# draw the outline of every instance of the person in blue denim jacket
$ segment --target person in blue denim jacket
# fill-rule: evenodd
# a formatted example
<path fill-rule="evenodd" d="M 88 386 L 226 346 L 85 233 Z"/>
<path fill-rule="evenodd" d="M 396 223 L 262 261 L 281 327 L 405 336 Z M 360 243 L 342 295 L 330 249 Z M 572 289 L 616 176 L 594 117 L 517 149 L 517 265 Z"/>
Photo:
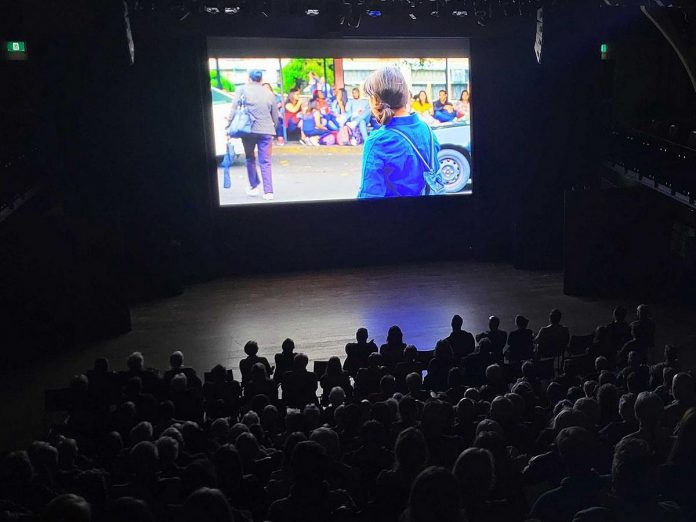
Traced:
<path fill-rule="evenodd" d="M 403 75 L 397 67 L 384 67 L 372 73 L 365 82 L 364 91 L 369 97 L 372 114 L 381 126 L 370 134 L 365 143 L 363 154 L 362 177 L 358 198 L 376 198 L 410 196 L 418 196 L 424 193 L 426 182 L 424 178 L 425 166 L 412 146 L 398 131 L 407 136 L 429 165 L 437 164 L 437 154 L 439 150 L 437 139 L 427 125 L 417 115 L 410 112 L 410 90 Z M 434 139 L 434 149 L 430 141 Z"/>

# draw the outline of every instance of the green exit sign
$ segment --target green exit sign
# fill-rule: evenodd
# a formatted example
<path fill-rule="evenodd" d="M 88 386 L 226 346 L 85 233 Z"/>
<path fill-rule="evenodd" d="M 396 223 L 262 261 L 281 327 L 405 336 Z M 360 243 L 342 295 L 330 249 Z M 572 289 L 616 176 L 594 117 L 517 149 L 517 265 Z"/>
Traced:
<path fill-rule="evenodd" d="M 6 44 L 6 49 L 8 53 L 26 53 L 26 42 L 22 41 L 7 41 Z"/>
<path fill-rule="evenodd" d="M 601 48 L 601 53 L 604 54 L 608 53 L 608 45 L 606 44 L 601 44 L 600 50 Z"/>

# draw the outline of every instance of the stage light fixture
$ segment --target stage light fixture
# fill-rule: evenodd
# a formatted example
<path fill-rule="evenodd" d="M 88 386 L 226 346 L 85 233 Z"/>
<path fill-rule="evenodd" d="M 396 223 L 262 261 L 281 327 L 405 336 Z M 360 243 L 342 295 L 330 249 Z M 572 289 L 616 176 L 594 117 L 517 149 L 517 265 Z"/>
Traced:
<path fill-rule="evenodd" d="M 345 13 L 342 19 L 342 23 L 353 29 L 357 29 L 360 25 L 365 2 L 365 0 L 342 0 Z"/>
<path fill-rule="evenodd" d="M 302 10 L 304 15 L 311 16 L 317 16 L 322 13 L 323 3 L 321 0 L 307 0 L 304 5 Z"/>

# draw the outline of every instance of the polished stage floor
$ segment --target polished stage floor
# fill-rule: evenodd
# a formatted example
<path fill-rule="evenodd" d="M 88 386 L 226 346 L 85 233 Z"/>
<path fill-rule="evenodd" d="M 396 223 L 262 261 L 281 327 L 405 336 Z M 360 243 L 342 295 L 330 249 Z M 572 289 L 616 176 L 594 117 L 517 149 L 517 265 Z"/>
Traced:
<path fill-rule="evenodd" d="M 485 330 L 489 314 L 499 315 L 504 330 L 513 329 L 515 315 L 521 313 L 530 318 L 530 327 L 535 330 L 546 324 L 549 311 L 556 306 L 564 312 L 563 322 L 576 334 L 591 333 L 596 325 L 610 322 L 612 309 L 619 301 L 598 300 L 562 295 L 562 273 L 519 271 L 507 265 L 466 262 L 397 266 L 227 278 L 190 286 L 181 296 L 136 306 L 132 311 L 132 331 L 126 335 L 37 362 L 30 368 L 0 381 L 1 416 L 0 451 L 23 446 L 41 433 L 43 418 L 43 389 L 63 387 L 70 377 L 90 367 L 96 357 L 107 356 L 115 369 L 123 368 L 127 354 L 137 350 L 143 352 L 147 367 L 167 368 L 169 354 L 175 350 L 183 350 L 187 364 L 203 371 L 221 363 L 236 370 L 247 340 L 256 339 L 261 347 L 261 354 L 271 358 L 286 337 L 294 339 L 298 350 L 315 360 L 343 354 L 344 344 L 353 339 L 356 328 L 365 326 L 377 343 L 383 343 L 389 326 L 396 324 L 402 328 L 405 341 L 422 349 L 431 349 L 437 339 L 447 336 L 452 315 L 458 312 L 464 319 L 464 328 L 475 333 Z M 670 341 L 689 348 L 696 347 L 695 310 L 654 303 L 658 346 Z M 694 352 L 684 352 L 686 364 L 695 365 Z M 634 310 L 637 301 L 625 300 L 620 302 Z"/>

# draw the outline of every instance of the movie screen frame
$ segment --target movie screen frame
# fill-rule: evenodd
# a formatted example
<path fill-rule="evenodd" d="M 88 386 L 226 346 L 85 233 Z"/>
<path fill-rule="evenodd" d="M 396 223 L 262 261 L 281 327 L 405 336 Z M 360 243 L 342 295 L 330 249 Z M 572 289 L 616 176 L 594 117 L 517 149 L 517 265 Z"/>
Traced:
<path fill-rule="evenodd" d="M 475 175 L 473 156 L 473 111 L 468 99 L 471 87 L 471 61 L 468 38 L 317 40 L 236 38 L 208 38 L 206 69 L 210 82 L 207 137 L 209 154 L 214 160 L 211 167 L 215 201 L 220 208 L 264 204 L 343 202 L 365 199 L 397 199 L 401 196 L 431 195 L 446 197 L 472 194 Z M 362 167 L 362 152 L 365 136 L 380 128 L 371 112 L 367 125 L 359 121 L 370 105 L 363 88 L 364 80 L 377 66 L 392 65 L 404 72 L 413 102 L 420 93 L 421 104 L 414 103 L 411 114 L 427 124 L 440 147 L 430 172 L 439 168 L 440 191 L 431 190 L 430 180 L 410 193 L 401 190 L 381 195 L 364 190 L 370 172 Z M 251 71 L 263 72 L 262 82 L 276 102 L 278 118 L 272 145 L 272 174 L 264 173 L 263 156 L 269 145 L 251 144 L 257 164 L 250 170 L 245 152 L 250 140 L 226 136 L 232 119 L 242 121 L 228 110 L 236 99 L 236 108 L 247 108 L 239 99 L 239 94 L 246 91 Z M 301 105 L 299 131 L 286 110 L 289 95 Z M 303 131 L 311 126 L 315 119 L 324 134 L 312 136 Z M 449 94 L 460 92 L 459 101 Z M 425 50 L 425 58 L 414 58 Z"/>

